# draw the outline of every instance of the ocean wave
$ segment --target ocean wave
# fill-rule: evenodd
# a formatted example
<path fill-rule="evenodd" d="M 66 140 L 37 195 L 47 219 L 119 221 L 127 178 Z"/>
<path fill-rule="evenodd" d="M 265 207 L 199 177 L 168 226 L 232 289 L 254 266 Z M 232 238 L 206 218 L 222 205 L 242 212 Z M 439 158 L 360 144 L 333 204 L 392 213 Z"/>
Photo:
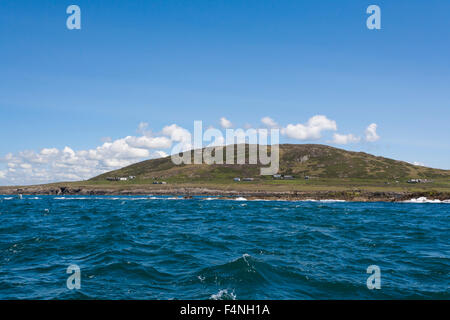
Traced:
<path fill-rule="evenodd" d="M 233 292 L 235 291 L 229 292 L 228 293 L 228 289 L 220 289 L 218 293 L 211 295 L 210 299 L 215 300 L 236 300 L 236 294 Z"/>
<path fill-rule="evenodd" d="M 335 202 L 339 203 L 343 203 L 347 202 L 346 200 L 334 199 L 323 199 L 319 200 L 315 199 L 305 199 L 303 200 L 293 200 L 296 202 L 316 202 L 331 203 L 335 203 Z"/>
<path fill-rule="evenodd" d="M 233 279 L 241 279 L 245 278 L 251 282 L 257 282 L 263 280 L 262 276 L 256 272 L 256 262 L 248 254 L 244 254 L 244 255 L 229 262 L 223 264 L 205 268 L 201 271 L 199 276 L 203 278 L 207 282 L 212 282 L 218 284 L 222 283 L 222 281 L 227 281 Z"/>
<path fill-rule="evenodd" d="M 448 200 L 430 199 L 425 198 L 427 197 L 418 197 L 420 198 L 415 198 L 408 200 L 402 202 L 405 203 L 432 203 L 439 204 L 443 203 L 450 204 L 450 199 Z"/>
<path fill-rule="evenodd" d="M 53 197 L 54 200 L 117 200 L 128 201 L 143 200 L 147 200 L 162 199 L 164 198 L 159 198 L 151 196 L 152 197 L 132 197 L 134 198 L 126 197 L 77 197 L 67 197 L 63 196 L 61 197 Z"/>
<path fill-rule="evenodd" d="M 207 285 L 221 286 L 225 285 L 228 286 L 241 285 L 256 286 L 266 285 L 271 282 L 271 277 L 279 272 L 278 268 L 273 266 L 268 263 L 258 260 L 247 254 L 244 254 L 238 258 L 222 264 L 205 268 L 198 272 L 196 276 L 199 280 L 201 278 L 203 283 Z"/>
<path fill-rule="evenodd" d="M 189 201 L 164 201 L 169 197 L 183 198 L 179 195 L 121 195 L 119 201 L 111 201 L 112 196 L 62 195 L 38 196 L 43 200 L 31 201 L 25 195 L 22 201 L 13 195 L 1 195 L 15 200 L 0 202 L 0 234 L 10 235 L 3 240 L 4 251 L 0 256 L 1 262 L 0 282 L 5 283 L 0 290 L 0 298 L 51 299 L 91 298 L 98 299 L 234 299 L 307 299 L 400 299 L 405 298 L 448 299 L 449 293 L 447 283 L 448 255 L 445 241 L 435 241 L 447 237 L 450 205 L 406 204 L 381 202 L 357 203 L 286 202 L 244 202 L 235 202 L 231 195 L 199 196 Z M 389 280 L 391 285 L 375 292 L 366 289 L 366 267 L 378 263 L 387 275 L 399 269 Z M 90 296 L 80 296 L 64 287 L 65 269 L 72 263 L 81 266 L 82 290 Z M 159 200 L 125 201 L 130 199 L 149 198 L 155 196 Z M 208 197 L 218 197 L 216 201 L 201 201 Z M 55 197 L 65 199 L 52 201 Z"/>
<path fill-rule="evenodd" d="M 247 199 L 243 197 L 238 197 L 233 200 L 237 201 L 247 201 Z"/>

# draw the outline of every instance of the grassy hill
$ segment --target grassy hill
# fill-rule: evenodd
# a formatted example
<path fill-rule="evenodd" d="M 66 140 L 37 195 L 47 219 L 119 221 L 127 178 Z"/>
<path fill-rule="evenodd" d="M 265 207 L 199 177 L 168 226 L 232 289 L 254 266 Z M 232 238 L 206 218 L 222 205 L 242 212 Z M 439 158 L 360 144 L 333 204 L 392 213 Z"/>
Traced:
<path fill-rule="evenodd" d="M 309 176 L 311 181 L 321 181 L 326 180 L 333 181 L 383 181 L 387 183 L 405 183 L 408 179 L 416 178 L 436 180 L 444 183 L 450 179 L 450 171 L 417 166 L 406 162 L 375 156 L 362 152 L 353 152 L 324 145 L 308 144 L 299 145 L 295 144 L 282 144 L 280 148 L 280 174 L 294 175 L 297 180 L 304 180 L 304 176 Z M 273 181 L 272 176 L 259 176 L 261 164 L 227 165 L 188 164 L 175 165 L 169 157 L 140 162 L 93 178 L 90 182 L 105 183 L 107 177 L 137 176 L 133 183 L 150 183 L 155 180 L 162 180 L 173 183 L 192 183 L 196 182 L 213 183 L 229 183 L 235 177 L 251 177 L 260 182 L 265 182 Z M 246 145 L 245 150 L 247 156 L 249 147 Z M 291 181 L 282 181 L 282 183 L 296 183 Z M 224 147 L 224 156 L 228 147 Z"/>
<path fill-rule="evenodd" d="M 145 161 L 103 174 L 86 181 L 53 183 L 45 185 L 0 187 L 0 194 L 33 194 L 37 195 L 52 194 L 97 195 L 155 194 L 178 195 L 236 196 L 244 195 L 250 199 L 254 198 L 299 200 L 304 199 L 342 199 L 350 201 L 401 201 L 421 197 L 443 200 L 450 199 L 450 170 L 435 169 L 413 165 L 409 163 L 376 156 L 361 152 L 352 152 L 327 146 L 310 144 L 300 145 L 285 144 L 280 146 L 280 174 L 296 176 L 294 180 L 279 180 L 269 176 L 260 176 L 261 164 L 225 165 L 189 164 L 175 165 L 169 157 Z M 127 181 L 108 181 L 108 177 L 127 177 L 133 175 L 137 178 Z M 410 179 L 427 179 L 433 182 L 413 184 L 406 182 Z M 234 177 L 249 177 L 255 180 L 235 182 Z M 156 181 L 165 181 L 167 184 L 152 184 Z M 245 145 L 244 152 L 248 155 L 249 146 Z"/>

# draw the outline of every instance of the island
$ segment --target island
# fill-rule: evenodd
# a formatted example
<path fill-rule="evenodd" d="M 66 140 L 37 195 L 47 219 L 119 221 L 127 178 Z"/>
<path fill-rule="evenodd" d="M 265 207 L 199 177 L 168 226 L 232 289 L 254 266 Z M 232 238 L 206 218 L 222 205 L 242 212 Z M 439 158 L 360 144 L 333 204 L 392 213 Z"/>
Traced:
<path fill-rule="evenodd" d="M 320 200 L 329 199 L 351 201 L 380 201 L 397 202 L 424 197 L 428 199 L 444 201 L 450 199 L 450 171 L 414 165 L 410 163 L 376 156 L 362 152 L 355 152 L 318 144 L 280 144 L 279 149 L 279 169 L 277 174 L 260 176 L 261 164 L 208 164 L 175 164 L 170 157 L 147 160 L 116 170 L 105 173 L 85 181 L 61 182 L 42 185 L 22 186 L 8 186 L 0 187 L 0 194 L 9 195 L 19 194 L 40 195 L 177 195 L 189 197 L 194 196 L 212 196 L 226 199 L 240 197 L 248 199 L 281 200 Z M 246 144 L 244 149 L 247 155 L 250 146 Z M 236 145 L 223 147 L 225 155 L 227 149 Z"/>

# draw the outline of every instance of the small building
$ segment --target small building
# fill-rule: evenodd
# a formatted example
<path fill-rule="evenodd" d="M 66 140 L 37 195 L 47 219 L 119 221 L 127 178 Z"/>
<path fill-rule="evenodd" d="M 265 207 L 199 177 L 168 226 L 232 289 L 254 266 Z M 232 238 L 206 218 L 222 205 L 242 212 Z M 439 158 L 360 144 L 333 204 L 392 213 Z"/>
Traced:
<path fill-rule="evenodd" d="M 254 178 L 243 178 L 242 181 L 254 181 Z"/>
<path fill-rule="evenodd" d="M 431 180 L 425 179 L 410 179 L 406 182 L 411 183 L 428 183 L 432 182 Z"/>
<path fill-rule="evenodd" d="M 237 177 L 233 179 L 235 182 L 239 182 L 242 180 L 238 177 Z"/>
<path fill-rule="evenodd" d="M 132 180 L 136 178 L 136 176 L 130 176 L 128 177 L 130 181 L 131 180 Z"/>
<path fill-rule="evenodd" d="M 282 180 L 282 179 L 286 180 L 290 180 L 294 179 L 294 176 L 290 175 L 274 174 L 276 175 L 271 176 L 274 178 L 272 179 Z"/>
<path fill-rule="evenodd" d="M 305 180 L 309 180 L 311 178 L 309 176 L 305 176 L 304 178 Z"/>
<path fill-rule="evenodd" d="M 128 177 L 119 177 L 118 180 L 121 181 L 127 181 L 128 179 Z"/>

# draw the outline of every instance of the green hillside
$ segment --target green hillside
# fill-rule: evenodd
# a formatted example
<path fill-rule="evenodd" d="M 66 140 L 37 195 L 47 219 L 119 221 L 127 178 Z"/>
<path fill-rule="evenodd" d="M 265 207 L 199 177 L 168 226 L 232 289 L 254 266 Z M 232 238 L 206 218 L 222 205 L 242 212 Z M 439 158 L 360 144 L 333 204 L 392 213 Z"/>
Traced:
<path fill-rule="evenodd" d="M 296 179 L 303 179 L 306 175 L 312 180 L 321 180 L 325 179 L 338 180 L 368 180 L 393 182 L 398 181 L 403 183 L 407 180 L 414 178 L 444 181 L 450 178 L 450 171 L 417 166 L 406 162 L 375 156 L 361 152 L 353 152 L 324 145 L 308 144 L 299 145 L 295 144 L 282 144 L 280 148 L 280 174 L 293 175 Z M 181 183 L 200 182 L 225 182 L 235 177 L 251 177 L 258 181 L 272 179 L 272 177 L 259 176 L 261 164 L 227 165 L 188 164 L 175 165 L 169 157 L 140 162 L 121 169 L 109 172 L 93 178 L 89 181 L 101 183 L 106 182 L 108 177 L 121 177 L 136 176 L 135 182 L 150 182 L 154 180 L 162 180 Z M 249 145 L 246 145 L 246 154 L 248 154 Z M 228 147 L 224 147 L 224 156 Z"/>

